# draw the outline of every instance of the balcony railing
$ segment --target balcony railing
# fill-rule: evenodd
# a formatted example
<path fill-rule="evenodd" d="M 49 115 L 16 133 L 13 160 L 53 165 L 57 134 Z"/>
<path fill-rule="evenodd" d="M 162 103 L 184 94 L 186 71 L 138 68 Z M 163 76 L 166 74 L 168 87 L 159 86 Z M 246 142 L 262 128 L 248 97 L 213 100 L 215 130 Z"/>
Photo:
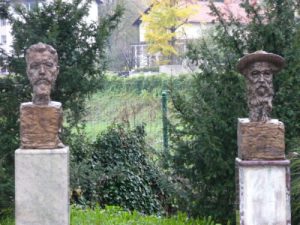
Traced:
<path fill-rule="evenodd" d="M 164 56 L 159 53 L 155 54 L 149 54 L 147 50 L 148 46 L 146 42 L 142 42 L 135 44 L 131 44 L 132 57 L 133 57 L 134 64 L 134 68 L 155 67 L 165 63 L 170 60 L 169 58 Z M 173 64 L 182 64 L 183 59 L 187 49 L 187 44 L 186 40 L 181 42 L 177 42 L 176 47 L 176 49 L 178 53 L 173 59 Z"/>

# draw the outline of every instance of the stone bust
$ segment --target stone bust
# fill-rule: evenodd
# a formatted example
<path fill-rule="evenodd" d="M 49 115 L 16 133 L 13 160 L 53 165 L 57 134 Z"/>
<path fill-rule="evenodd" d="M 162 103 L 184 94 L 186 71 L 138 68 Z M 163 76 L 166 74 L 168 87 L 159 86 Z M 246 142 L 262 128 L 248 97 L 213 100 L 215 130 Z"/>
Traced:
<path fill-rule="evenodd" d="M 33 88 L 33 95 L 32 102 L 26 102 L 21 104 L 20 109 L 20 129 L 21 149 L 52 149 L 63 148 L 64 146 L 59 137 L 59 134 L 61 130 L 63 117 L 62 106 L 61 102 L 51 101 L 50 97 L 51 91 L 59 72 L 58 59 L 58 55 L 56 51 L 52 46 L 43 43 L 39 43 L 31 46 L 27 49 L 25 58 L 27 65 L 27 75 Z"/>
<path fill-rule="evenodd" d="M 51 89 L 54 85 L 56 79 L 59 72 L 58 60 L 58 56 L 56 50 L 51 46 L 43 43 L 39 43 L 29 47 L 26 52 L 27 75 L 33 88 L 33 97 L 32 102 L 37 105 L 47 105 L 51 101 L 50 97 Z"/>
<path fill-rule="evenodd" d="M 251 122 L 266 122 L 271 119 L 270 116 L 272 109 L 272 102 L 274 94 L 273 83 L 273 76 L 282 69 L 285 63 L 284 59 L 281 56 L 263 51 L 258 51 L 246 55 L 239 60 L 237 67 L 238 71 L 245 76 L 246 80 L 247 90 L 247 102 L 249 109 L 249 118 Z"/>

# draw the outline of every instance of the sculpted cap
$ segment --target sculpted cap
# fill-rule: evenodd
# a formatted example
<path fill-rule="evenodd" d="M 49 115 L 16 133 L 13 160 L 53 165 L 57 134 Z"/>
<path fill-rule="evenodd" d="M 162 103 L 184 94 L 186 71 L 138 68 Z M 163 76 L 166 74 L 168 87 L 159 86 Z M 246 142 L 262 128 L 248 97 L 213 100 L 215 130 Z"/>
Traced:
<path fill-rule="evenodd" d="M 273 98 L 274 94 L 273 83 L 273 76 L 282 69 L 285 64 L 285 60 L 281 56 L 263 51 L 258 51 L 246 55 L 240 59 L 237 65 L 237 69 L 240 73 L 244 75 L 246 79 L 247 93 L 247 102 L 249 110 L 249 118 L 251 122 L 266 122 L 271 119 L 272 103 Z"/>
<path fill-rule="evenodd" d="M 285 63 L 285 62 L 284 58 L 278 55 L 264 51 L 260 50 L 246 55 L 239 60 L 237 65 L 237 69 L 241 74 L 245 75 L 244 72 L 249 66 L 255 62 L 266 62 L 270 63 L 276 67 L 276 72 L 280 70 L 284 67 Z"/>

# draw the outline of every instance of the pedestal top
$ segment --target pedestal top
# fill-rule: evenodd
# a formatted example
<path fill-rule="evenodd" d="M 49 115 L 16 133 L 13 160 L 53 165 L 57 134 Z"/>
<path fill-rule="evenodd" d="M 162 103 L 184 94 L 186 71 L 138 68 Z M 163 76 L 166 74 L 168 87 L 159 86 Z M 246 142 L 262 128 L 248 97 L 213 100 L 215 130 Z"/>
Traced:
<path fill-rule="evenodd" d="M 290 164 L 290 160 L 241 160 L 240 158 L 236 158 L 236 164 L 237 162 L 239 166 L 249 167 L 262 166 L 289 166 Z"/>
<path fill-rule="evenodd" d="M 21 103 L 21 107 L 25 106 L 30 107 L 30 106 L 37 107 L 52 107 L 59 108 L 63 105 L 59 102 L 55 101 L 51 101 L 47 104 L 49 105 L 37 105 L 32 102 L 27 102 Z"/>
<path fill-rule="evenodd" d="M 248 118 L 238 118 L 238 122 L 241 123 L 245 124 L 246 123 L 264 123 L 269 124 L 267 123 L 282 125 L 280 124 L 284 124 L 282 122 L 277 119 L 271 119 L 265 122 L 250 122 L 250 119 Z"/>
<path fill-rule="evenodd" d="M 24 149 L 20 148 L 15 151 L 15 154 L 30 155 L 47 154 L 67 154 L 69 151 L 69 147 L 67 146 L 63 147 L 65 148 L 48 149 Z"/>

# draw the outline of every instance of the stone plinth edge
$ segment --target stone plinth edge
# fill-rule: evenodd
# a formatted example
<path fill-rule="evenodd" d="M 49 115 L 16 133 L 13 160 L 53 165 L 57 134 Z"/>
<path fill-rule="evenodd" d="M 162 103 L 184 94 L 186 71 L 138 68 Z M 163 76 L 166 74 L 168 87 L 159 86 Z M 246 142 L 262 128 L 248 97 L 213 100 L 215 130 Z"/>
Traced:
<path fill-rule="evenodd" d="M 247 167 L 266 166 L 290 166 L 290 160 L 241 160 L 240 158 L 236 158 L 236 164 L 237 162 L 238 166 Z"/>
<path fill-rule="evenodd" d="M 44 155 L 44 154 L 48 155 L 61 154 L 68 154 L 69 152 L 69 147 L 67 146 L 63 148 L 49 149 L 26 149 L 20 148 L 15 151 L 16 156 L 17 155 L 19 154 L 26 155 L 36 155 L 40 154 Z"/>

